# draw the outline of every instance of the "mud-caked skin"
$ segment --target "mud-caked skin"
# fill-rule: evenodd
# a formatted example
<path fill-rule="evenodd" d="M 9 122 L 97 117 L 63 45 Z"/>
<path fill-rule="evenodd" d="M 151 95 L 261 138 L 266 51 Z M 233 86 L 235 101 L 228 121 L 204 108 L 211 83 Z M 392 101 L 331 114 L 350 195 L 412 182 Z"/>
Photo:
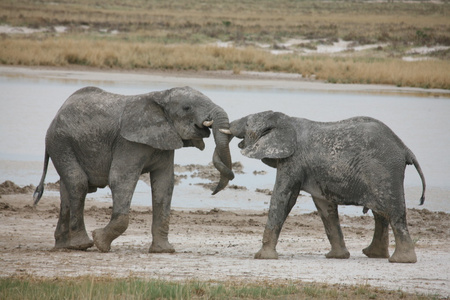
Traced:
<path fill-rule="evenodd" d="M 383 122 L 367 117 L 356 117 L 337 122 L 316 122 L 305 119 L 290 117 L 281 113 L 269 111 L 248 116 L 232 122 L 230 126 L 230 134 L 243 139 L 239 144 L 242 154 L 248 157 L 262 160 L 266 164 L 277 169 L 276 181 L 271 199 L 268 218 L 263 237 L 263 246 L 254 258 L 274 259 L 278 257 L 276 246 L 281 229 L 301 190 L 310 193 L 322 219 L 332 249 L 325 257 L 330 258 L 348 258 L 350 254 L 345 245 L 338 215 L 338 205 L 359 205 L 364 207 L 364 212 L 371 208 L 375 221 L 375 229 L 372 243 L 362 252 L 370 258 L 388 258 L 388 226 L 391 225 L 395 237 L 396 249 L 388 261 L 392 262 L 413 263 L 417 261 L 413 243 L 408 232 L 403 182 L 406 165 L 414 164 L 422 180 L 423 192 L 420 205 L 424 203 L 425 183 L 422 171 L 414 155 L 394 133 Z"/>
<path fill-rule="evenodd" d="M 193 146 L 203 150 L 205 146 L 203 138 L 209 137 L 212 128 L 216 146 L 213 157 L 214 164 L 221 174 L 220 181 L 214 193 L 224 188 L 234 175 L 231 169 L 231 158 L 229 148 L 229 136 L 221 132 L 230 128 L 227 113 L 201 93 L 189 87 L 177 88 L 133 96 L 126 96 L 110 93 L 95 87 L 87 87 L 77 91 L 66 100 L 56 115 L 47 132 L 44 171 L 41 181 L 34 195 L 35 205 L 40 199 L 44 190 L 44 182 L 50 157 L 60 177 L 61 208 L 55 235 L 55 248 L 85 250 L 95 244 L 100 251 L 105 252 L 110 251 L 111 243 L 127 229 L 129 221 L 129 212 L 132 196 L 140 175 L 144 173 L 150 173 L 153 212 L 152 233 L 153 240 L 149 252 L 175 252 L 168 240 L 171 201 L 174 184 L 174 149 Z M 109 185 L 112 193 L 113 207 L 111 219 L 108 225 L 93 232 L 93 241 L 89 237 L 85 228 L 83 212 L 86 194 Z"/>

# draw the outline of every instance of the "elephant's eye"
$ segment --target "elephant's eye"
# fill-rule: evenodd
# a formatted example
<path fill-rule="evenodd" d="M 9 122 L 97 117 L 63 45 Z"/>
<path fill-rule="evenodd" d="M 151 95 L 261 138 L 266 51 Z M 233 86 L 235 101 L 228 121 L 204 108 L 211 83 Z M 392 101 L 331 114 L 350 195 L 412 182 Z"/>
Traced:
<path fill-rule="evenodd" d="M 186 105 L 182 107 L 183 111 L 187 112 L 191 110 L 191 107 Z"/>

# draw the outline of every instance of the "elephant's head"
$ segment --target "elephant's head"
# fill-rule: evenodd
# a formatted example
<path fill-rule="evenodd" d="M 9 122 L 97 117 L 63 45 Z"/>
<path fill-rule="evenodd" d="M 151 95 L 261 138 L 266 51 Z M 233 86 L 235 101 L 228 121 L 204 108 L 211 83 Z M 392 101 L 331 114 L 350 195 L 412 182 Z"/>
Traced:
<path fill-rule="evenodd" d="M 155 148 L 163 150 L 172 150 L 184 147 L 194 146 L 203 151 L 205 145 L 202 138 L 209 137 L 211 128 L 215 139 L 216 147 L 213 158 L 214 164 L 221 174 L 220 182 L 212 194 L 215 194 L 224 188 L 234 177 L 229 146 L 230 137 L 221 131 L 229 131 L 229 121 L 226 112 L 201 93 L 189 87 L 182 87 L 159 92 L 155 92 L 139 96 L 126 104 L 121 120 L 121 135 L 128 140 L 149 145 Z"/>
<path fill-rule="evenodd" d="M 234 121 L 230 125 L 230 133 L 234 136 L 243 139 L 239 144 L 239 148 L 242 148 L 241 153 L 246 156 L 251 158 L 262 159 L 266 158 L 273 159 L 279 159 L 291 156 L 295 152 L 297 141 L 296 132 L 289 117 L 279 112 L 267 111 L 247 116 Z"/>

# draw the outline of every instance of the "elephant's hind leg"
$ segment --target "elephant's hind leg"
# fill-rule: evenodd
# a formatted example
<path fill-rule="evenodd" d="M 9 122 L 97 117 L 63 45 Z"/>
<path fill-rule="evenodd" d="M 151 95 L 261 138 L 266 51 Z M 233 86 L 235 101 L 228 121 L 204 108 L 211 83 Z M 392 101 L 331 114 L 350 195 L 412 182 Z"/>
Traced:
<path fill-rule="evenodd" d="M 406 212 L 404 208 L 399 214 L 394 217 L 391 217 L 390 222 L 394 233 L 396 246 L 394 252 L 390 258 L 389 257 L 389 262 L 396 263 L 413 263 L 417 262 L 416 254 L 414 248 L 414 244 L 409 234 L 407 226 L 406 217 Z"/>
<path fill-rule="evenodd" d="M 84 217 L 84 208 L 85 198 L 87 191 L 87 178 L 82 171 L 77 175 L 75 170 L 71 169 L 71 174 L 69 178 L 65 177 L 60 182 L 61 205 L 59 218 L 55 234 L 55 249 L 63 248 L 77 250 L 85 250 L 93 246 L 93 241 L 89 238 L 85 228 Z"/>
<path fill-rule="evenodd" d="M 389 258 L 389 252 L 388 248 L 389 244 L 389 223 L 387 219 L 381 215 L 373 211 L 375 223 L 375 229 L 372 241 L 369 246 L 362 250 L 363 253 L 370 258 Z"/>
<path fill-rule="evenodd" d="M 314 197 L 312 197 L 324 225 L 326 233 L 332 248 L 331 251 L 326 254 L 326 258 L 346 259 L 350 257 L 350 254 L 346 247 L 344 240 L 343 235 L 340 224 L 337 205 L 328 201 Z"/>
<path fill-rule="evenodd" d="M 54 235 L 55 239 L 55 249 L 59 249 L 68 248 L 70 233 L 69 235 L 70 227 L 70 206 L 68 194 L 64 184 L 60 180 L 60 209 L 58 221 Z"/>

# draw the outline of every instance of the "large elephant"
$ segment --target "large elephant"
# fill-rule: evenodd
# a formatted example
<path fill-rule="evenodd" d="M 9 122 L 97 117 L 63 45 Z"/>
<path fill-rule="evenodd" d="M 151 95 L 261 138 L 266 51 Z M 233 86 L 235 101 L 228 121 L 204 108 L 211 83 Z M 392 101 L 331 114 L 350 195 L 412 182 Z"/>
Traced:
<path fill-rule="evenodd" d="M 388 225 L 391 225 L 395 236 L 396 248 L 389 261 L 411 263 L 417 261 L 413 243 L 408 232 L 403 183 L 406 164 L 414 164 L 422 180 L 423 192 L 420 205 L 424 203 L 425 181 L 421 169 L 414 155 L 394 133 L 383 122 L 367 117 L 357 117 L 337 122 L 316 122 L 305 119 L 290 117 L 282 113 L 267 111 L 242 118 L 231 123 L 229 131 L 222 131 L 243 139 L 239 145 L 242 154 L 251 158 L 261 159 L 264 163 L 277 169 L 276 181 L 271 199 L 268 220 L 265 228 L 261 250 L 256 254 L 255 258 L 277 259 L 278 255 L 275 249 L 282 226 L 295 203 L 300 190 L 308 192 L 312 197 L 324 224 L 325 230 L 331 245 L 331 250 L 326 256 L 330 258 L 348 258 L 350 255 L 345 245 L 339 221 L 337 205 L 364 205 L 364 212 L 371 208 L 375 219 L 375 230 L 372 243 L 362 251 L 369 257 L 389 257 L 388 246 Z"/>
<path fill-rule="evenodd" d="M 218 130 L 229 129 L 229 121 L 226 112 L 201 93 L 189 87 L 177 88 L 132 96 L 126 96 L 110 93 L 95 87 L 87 87 L 77 91 L 68 98 L 57 113 L 47 132 L 44 168 L 42 178 L 34 194 L 35 205 L 40 199 L 44 190 L 44 182 L 50 157 L 60 177 L 60 187 L 61 205 L 58 223 L 55 233 L 55 248 L 63 248 L 85 250 L 95 244 L 100 251 L 109 252 L 112 241 L 122 234 L 128 227 L 131 200 L 140 175 L 149 172 L 151 181 L 153 217 L 152 226 L 152 243 L 149 251 L 154 253 L 163 252 L 175 252 L 168 240 L 170 210 L 174 181 L 174 149 L 193 146 L 203 150 L 205 146 L 203 138 L 209 137 L 211 127 L 216 145 L 213 157 L 214 164 L 221 174 L 219 183 L 213 194 L 223 189 L 234 176 L 231 167 L 231 158 L 229 148 L 229 137 Z M 86 194 L 109 185 L 112 193 L 113 205 L 111 220 L 107 226 L 93 231 L 93 241 L 89 238 L 85 228 L 83 213 Z"/>

